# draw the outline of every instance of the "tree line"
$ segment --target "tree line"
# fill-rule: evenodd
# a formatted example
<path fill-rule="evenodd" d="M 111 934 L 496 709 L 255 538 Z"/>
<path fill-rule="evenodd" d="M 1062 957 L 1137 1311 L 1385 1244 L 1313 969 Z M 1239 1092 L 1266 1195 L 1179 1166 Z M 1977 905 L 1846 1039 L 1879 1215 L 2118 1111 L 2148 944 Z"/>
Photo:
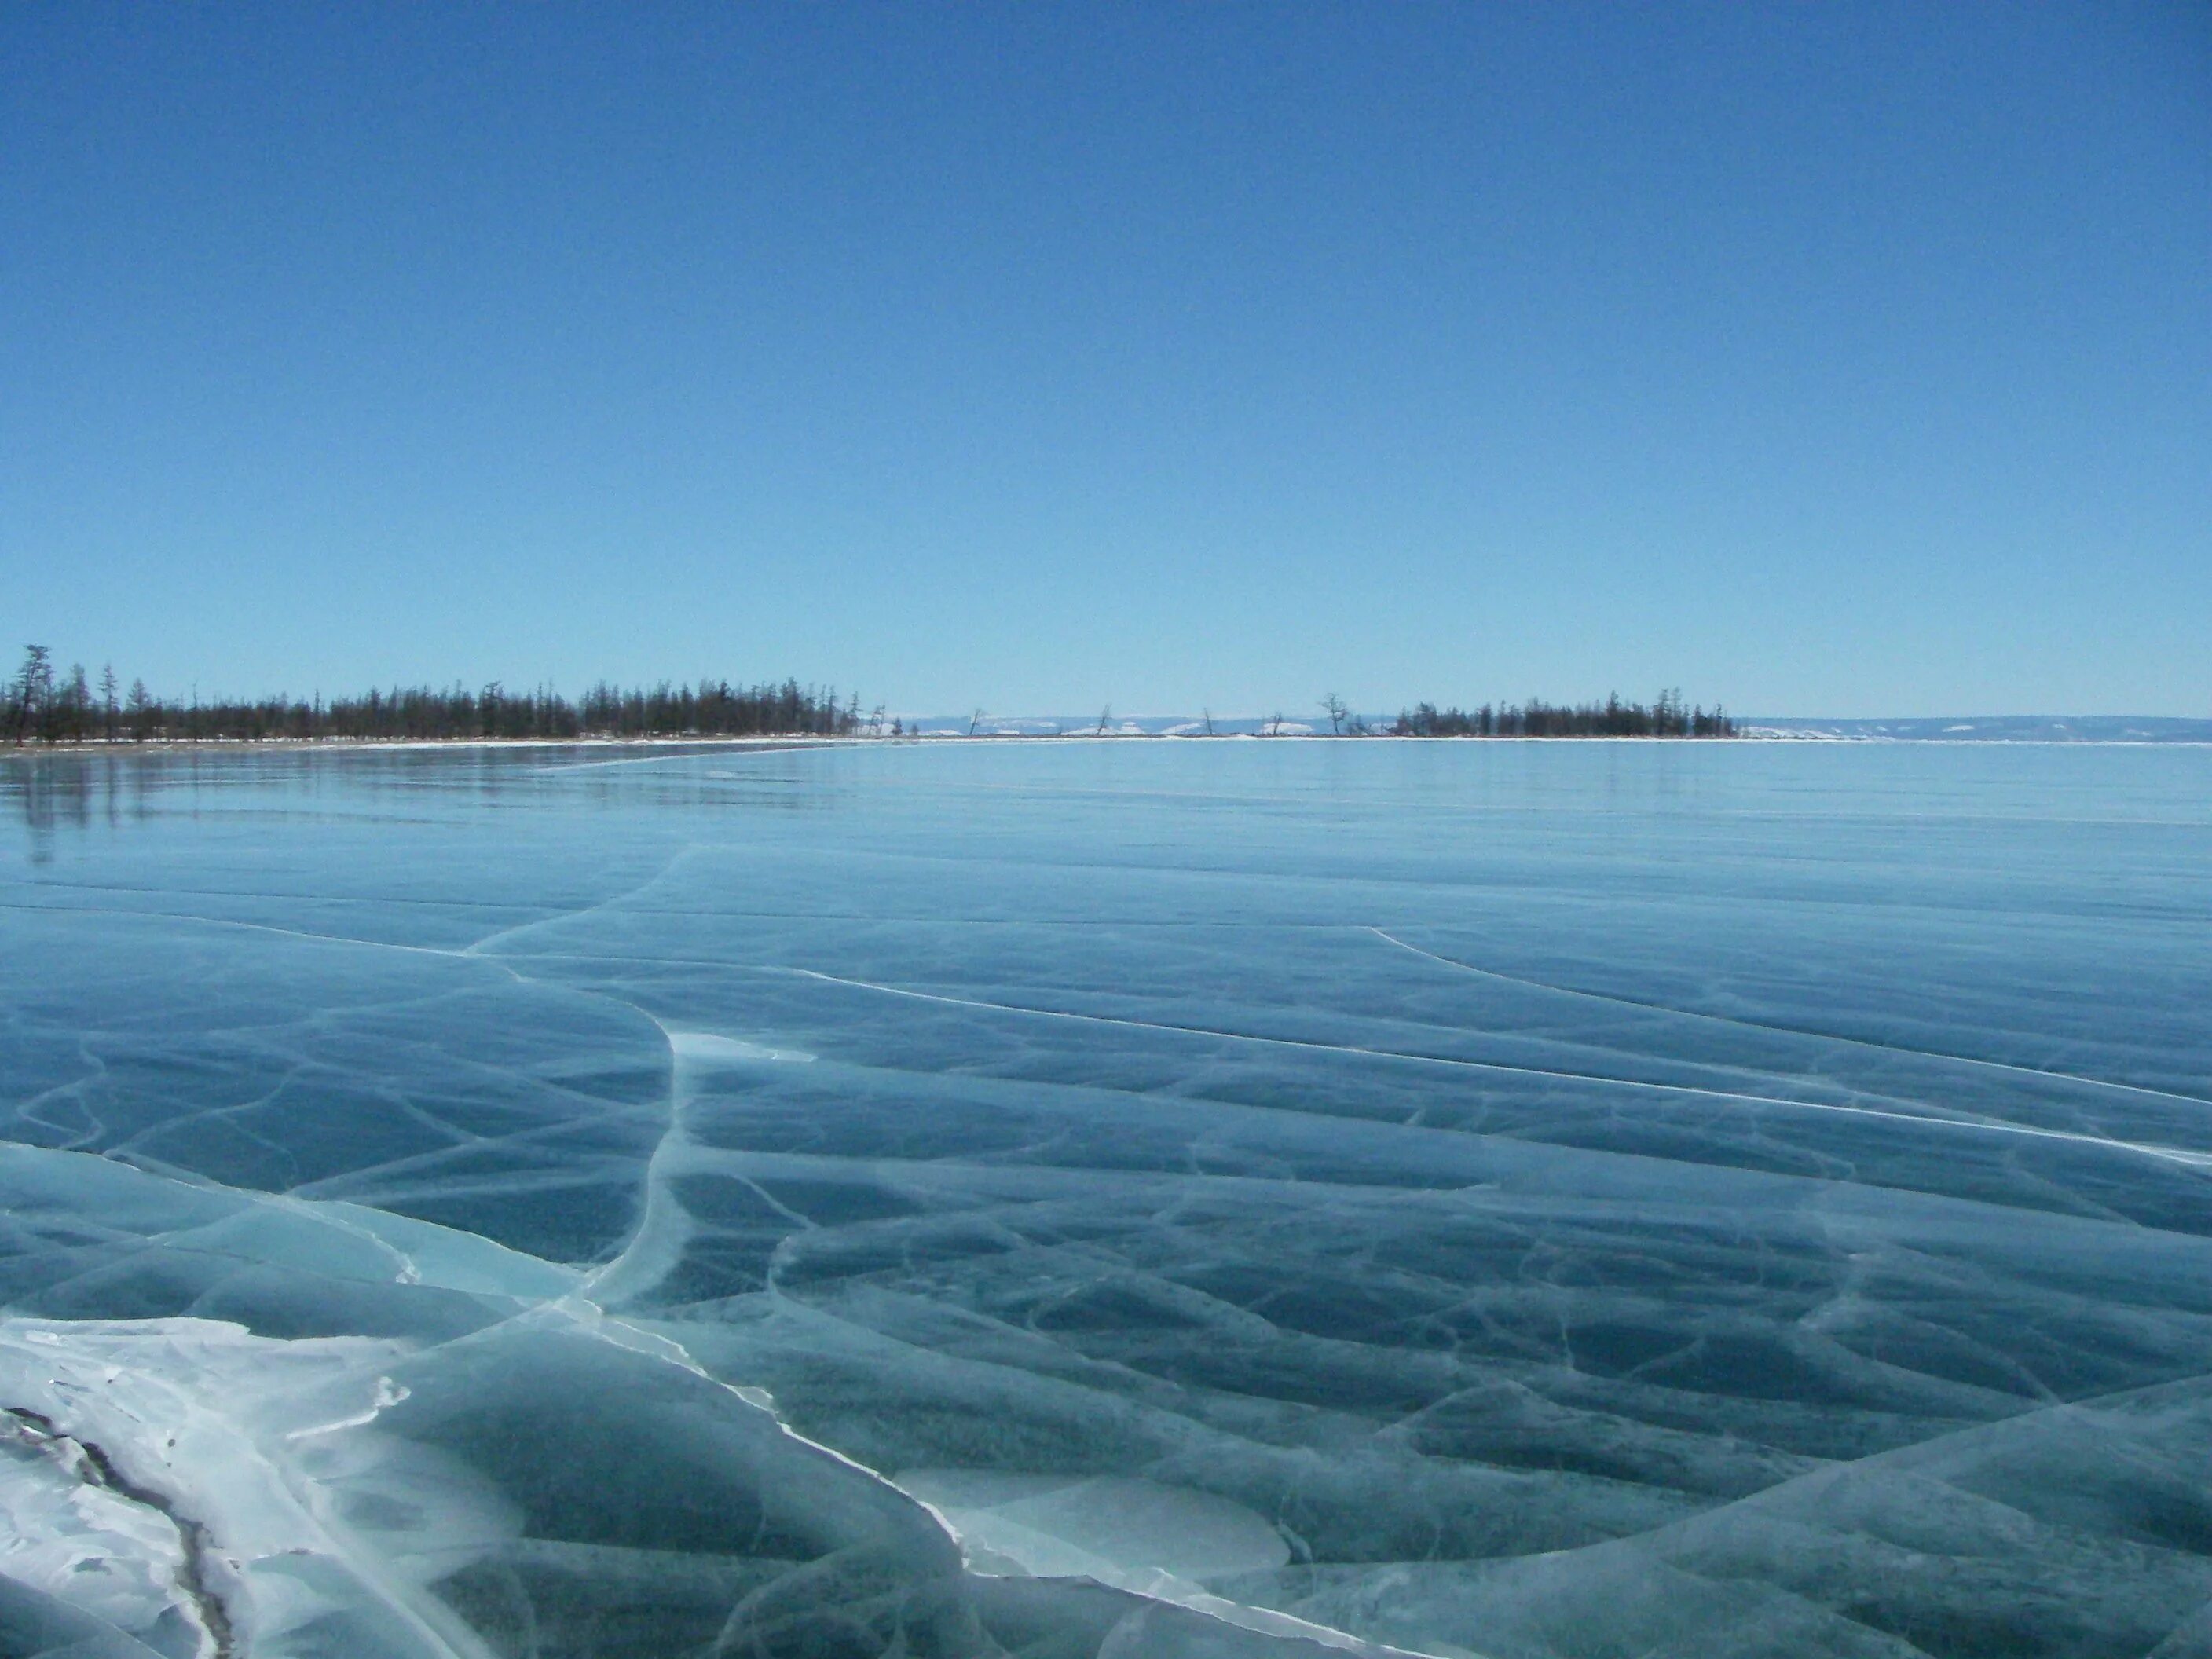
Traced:
<path fill-rule="evenodd" d="M 1601 702 L 1551 704 L 1534 698 L 1519 705 L 1484 705 L 1472 711 L 1423 702 L 1401 712 L 1389 730 L 1392 735 L 1419 737 L 1496 737 L 1732 738 L 1738 734 L 1734 720 L 1718 705 L 1711 710 L 1687 704 L 1678 689 L 1662 690 L 1652 705 L 1624 702 L 1615 694 Z M 1346 729 L 1340 700 L 1331 697 L 1322 705 L 1338 730 Z M 1348 725 L 1354 732 L 1364 732 L 1365 725 L 1354 718 Z"/>
<path fill-rule="evenodd" d="M 11 744 L 239 739 L 358 740 L 852 735 L 881 716 L 862 716 L 856 697 L 841 702 L 836 690 L 785 682 L 741 686 L 720 679 L 625 688 L 601 681 L 574 700 L 543 684 L 525 691 L 509 691 L 503 684 L 397 687 L 344 696 L 181 699 L 155 696 L 137 678 L 124 691 L 111 665 L 94 682 L 81 665 L 58 672 L 47 647 L 33 645 L 7 685 L 0 726 Z"/>
<path fill-rule="evenodd" d="M 720 679 L 624 688 L 602 681 L 573 699 L 544 684 L 514 692 L 497 681 L 481 686 L 373 688 L 360 696 L 203 700 L 156 696 L 137 678 L 125 690 L 111 665 L 94 681 L 81 664 L 59 672 L 47 647 L 33 644 L 0 693 L 0 742 L 29 744 L 266 739 L 317 740 L 550 739 L 718 737 L 902 735 L 903 721 L 886 722 L 881 707 L 863 716 L 857 698 L 791 680 L 745 686 Z M 1404 737 L 1534 737 L 1730 738 L 1738 729 L 1723 708 L 1689 705 L 1678 689 L 1668 689 L 1650 706 L 1609 696 L 1603 702 L 1484 704 L 1474 710 L 1419 702 L 1379 730 Z M 1378 728 L 1332 694 L 1321 703 L 1334 733 L 1374 736 Z M 1278 713 L 1261 730 L 1280 732 L 1285 718 Z M 1102 734 L 1112 720 L 1110 707 L 1097 721 Z"/>

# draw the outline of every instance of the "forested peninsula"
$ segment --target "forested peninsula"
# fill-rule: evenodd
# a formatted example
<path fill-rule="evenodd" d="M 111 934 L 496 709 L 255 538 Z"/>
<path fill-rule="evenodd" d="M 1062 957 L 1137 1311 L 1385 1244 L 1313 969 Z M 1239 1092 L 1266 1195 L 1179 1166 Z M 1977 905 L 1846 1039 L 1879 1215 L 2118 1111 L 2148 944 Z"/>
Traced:
<path fill-rule="evenodd" d="M 629 689 L 602 682 L 574 700 L 544 685 L 518 693 L 495 682 L 472 691 L 463 685 L 398 687 L 347 696 L 180 699 L 155 696 L 137 679 L 124 692 L 111 666 L 93 681 L 82 666 L 58 672 L 46 647 L 32 646 L 9 685 L 1 719 L 9 742 L 49 744 L 182 742 L 227 739 L 310 741 L 551 740 L 690 737 L 848 736 L 866 722 L 856 700 L 794 681 L 742 686 L 722 679 Z"/>

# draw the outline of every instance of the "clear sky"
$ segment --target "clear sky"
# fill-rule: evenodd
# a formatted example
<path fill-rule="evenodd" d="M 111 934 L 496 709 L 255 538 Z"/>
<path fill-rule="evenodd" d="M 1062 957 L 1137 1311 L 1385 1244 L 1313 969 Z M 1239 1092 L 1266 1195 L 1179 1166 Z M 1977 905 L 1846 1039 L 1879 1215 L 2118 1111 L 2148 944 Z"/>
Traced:
<path fill-rule="evenodd" d="M 10 6 L 0 10 L 0 609 L 9 635 L 173 691 L 331 690 L 377 682 L 799 676 L 908 711 L 1300 710 L 1332 689 L 1358 707 L 1684 688 L 1742 712 L 1849 715 L 2037 711 L 2212 714 L 2212 5 L 1353 5 L 1350 6 Z"/>

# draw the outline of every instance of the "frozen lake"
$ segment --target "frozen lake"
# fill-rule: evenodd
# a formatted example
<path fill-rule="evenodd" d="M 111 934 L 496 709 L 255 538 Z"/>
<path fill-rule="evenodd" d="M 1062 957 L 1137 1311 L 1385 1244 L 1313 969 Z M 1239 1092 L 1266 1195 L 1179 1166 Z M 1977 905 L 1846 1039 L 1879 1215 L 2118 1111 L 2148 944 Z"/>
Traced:
<path fill-rule="evenodd" d="M 1136 741 L 823 749 L 228 753 L 0 761 L 0 1655 L 1119 1656 L 1403 1651 L 1500 1659 L 2212 1654 L 2212 748 Z"/>

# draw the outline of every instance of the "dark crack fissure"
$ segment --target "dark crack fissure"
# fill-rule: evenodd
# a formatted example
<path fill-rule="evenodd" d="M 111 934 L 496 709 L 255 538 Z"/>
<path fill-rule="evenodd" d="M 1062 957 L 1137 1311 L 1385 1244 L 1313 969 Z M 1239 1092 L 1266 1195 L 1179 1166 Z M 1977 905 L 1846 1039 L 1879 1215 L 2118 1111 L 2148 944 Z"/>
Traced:
<path fill-rule="evenodd" d="M 178 1586 L 191 1603 L 213 1645 L 216 1659 L 233 1659 L 236 1650 L 234 1627 L 228 1608 L 209 1579 L 207 1564 L 215 1545 L 205 1525 L 179 1510 L 165 1494 L 132 1480 L 97 1443 L 69 1434 L 46 1415 L 26 1407 L 0 1406 L 0 1411 L 16 1420 L 18 1435 L 83 1481 L 162 1514 L 177 1530 L 182 1547 L 183 1561 L 178 1575 Z M 73 1466 L 64 1448 L 73 1448 L 81 1461 Z"/>

